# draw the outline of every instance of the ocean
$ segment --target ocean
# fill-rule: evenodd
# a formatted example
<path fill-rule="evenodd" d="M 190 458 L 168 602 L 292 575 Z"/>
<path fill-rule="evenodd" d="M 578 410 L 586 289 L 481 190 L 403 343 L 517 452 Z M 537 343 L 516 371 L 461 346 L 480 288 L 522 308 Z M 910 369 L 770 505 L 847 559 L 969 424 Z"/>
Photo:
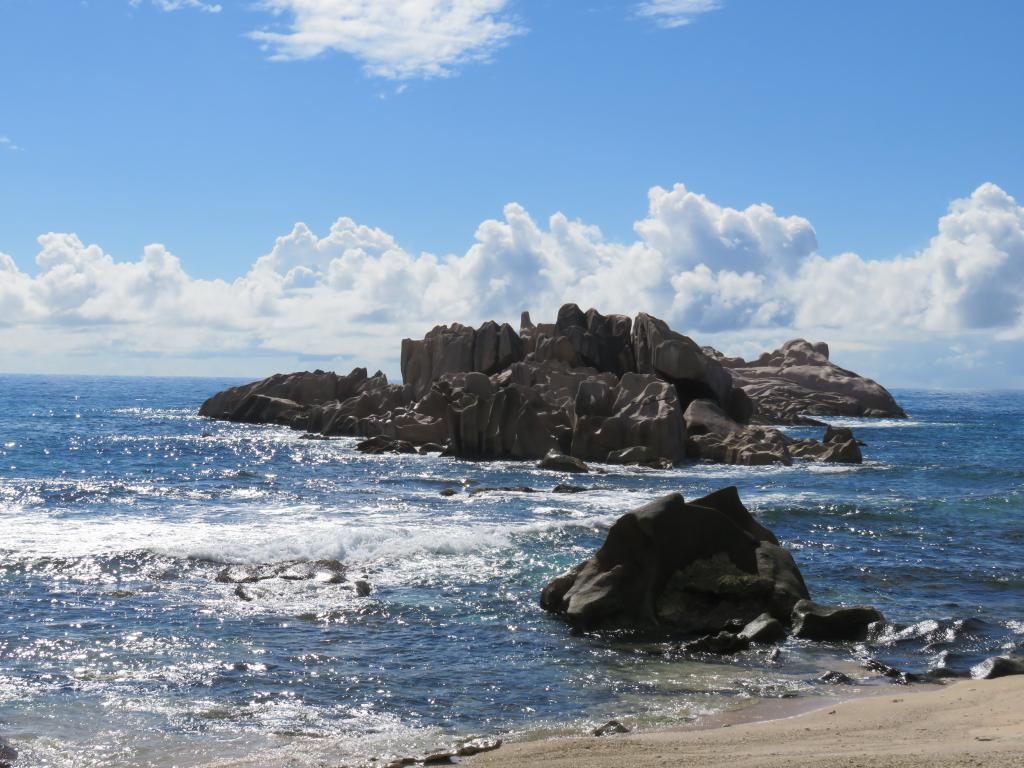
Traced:
<path fill-rule="evenodd" d="M 834 419 L 867 443 L 860 466 L 811 464 L 750 468 L 690 464 L 666 471 L 619 467 L 572 478 L 514 462 L 475 463 L 434 456 L 363 456 L 351 439 L 305 440 L 288 429 L 214 422 L 195 416 L 204 398 L 239 381 L 222 379 L 1 376 L 0 389 L 0 733 L 20 750 L 19 766 L 349 765 L 374 757 L 423 754 L 470 735 L 521 738 L 584 732 L 614 717 L 632 728 L 690 722 L 771 699 L 830 696 L 894 683 L 863 666 L 871 658 L 908 672 L 964 674 L 987 656 L 1024 648 L 1024 392 L 894 391 L 907 420 Z M 891 624 L 867 643 L 829 644 L 795 640 L 721 659 L 690 658 L 673 642 L 575 632 L 539 608 L 539 592 L 549 579 L 599 548 L 610 524 L 624 512 L 666 492 L 679 491 L 689 499 L 733 483 L 752 512 L 792 551 L 816 601 L 875 604 Z M 348 568 L 348 581 L 270 579 L 246 586 L 242 596 L 216 576 L 226 565 L 336 559 Z M 816 679 L 827 670 L 843 672 L 855 683 L 839 687 Z M 589 487 L 576 495 L 550 492 L 561 481 Z M 362 597 L 350 587 L 357 578 L 370 582 L 371 593 Z M 525 485 L 537 492 L 483 490 Z M 792 428 L 794 435 L 817 435 L 821 430 Z"/>

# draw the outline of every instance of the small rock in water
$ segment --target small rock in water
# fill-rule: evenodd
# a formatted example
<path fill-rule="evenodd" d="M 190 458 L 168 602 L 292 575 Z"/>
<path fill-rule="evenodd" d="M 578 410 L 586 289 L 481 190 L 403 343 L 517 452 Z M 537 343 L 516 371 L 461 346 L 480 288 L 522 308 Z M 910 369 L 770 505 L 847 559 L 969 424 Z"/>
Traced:
<path fill-rule="evenodd" d="M 337 584 L 345 581 L 345 566 L 337 560 L 325 560 L 313 561 L 288 561 L 280 563 L 253 565 L 230 565 L 221 569 L 216 578 L 217 582 L 236 584 L 249 584 L 276 578 L 292 581 L 310 580 L 315 579 L 324 583 Z"/>
<path fill-rule="evenodd" d="M 743 627 L 738 636 L 757 643 L 772 643 L 784 639 L 786 635 L 785 627 L 776 619 L 768 613 L 762 613 Z"/>
<path fill-rule="evenodd" d="M 358 597 L 365 597 L 371 594 L 371 586 L 366 580 L 357 580 L 354 585 Z"/>
<path fill-rule="evenodd" d="M 242 584 L 238 584 L 234 590 L 234 594 L 240 599 L 244 601 L 249 602 L 253 600 L 252 596 L 247 593 Z"/>
<path fill-rule="evenodd" d="M 998 656 L 986 659 L 971 669 L 971 676 L 975 679 L 993 679 L 1006 676 L 1024 674 L 1024 657 L 1018 656 Z"/>
<path fill-rule="evenodd" d="M 456 490 L 450 488 L 446 488 L 439 492 L 442 497 L 449 497 L 453 496 L 457 494 Z"/>
<path fill-rule="evenodd" d="M 590 490 L 589 488 L 568 484 L 557 484 L 552 490 L 553 493 L 564 493 L 571 494 L 584 492 Z"/>
<path fill-rule="evenodd" d="M 469 491 L 469 495 L 472 496 L 486 493 L 497 492 L 532 493 L 538 492 L 534 488 L 526 486 L 519 486 L 515 487 L 509 486 L 504 486 L 500 487 L 488 487 L 473 489 Z"/>
<path fill-rule="evenodd" d="M 792 627 L 794 636 L 814 640 L 862 640 L 866 637 L 869 627 L 872 623 L 885 621 L 883 615 L 876 609 L 870 606 L 835 607 L 822 605 L 805 599 L 796 603 L 792 611 Z"/>
<path fill-rule="evenodd" d="M 317 433 L 304 433 L 298 438 L 304 440 L 323 441 L 327 441 L 331 439 L 329 436 Z"/>
<path fill-rule="evenodd" d="M 865 662 L 863 666 L 868 670 L 875 671 L 901 685 L 906 685 L 913 682 L 919 682 L 925 679 L 923 676 L 913 673 L 903 671 L 879 661 L 871 659 Z"/>
<path fill-rule="evenodd" d="M 288 564 L 278 571 L 276 575 L 283 579 L 291 581 L 315 580 L 330 584 L 337 584 L 345 581 L 345 566 L 337 560 L 329 560 L 325 559 L 309 562 L 302 561 Z"/>
<path fill-rule="evenodd" d="M 555 471 L 575 473 L 586 473 L 590 471 L 588 465 L 580 459 L 553 451 L 551 451 L 537 464 L 537 468 Z"/>
<path fill-rule="evenodd" d="M 421 455 L 434 454 L 440 454 L 444 452 L 444 446 L 436 443 L 426 443 L 419 447 L 419 452 Z"/>
<path fill-rule="evenodd" d="M 835 685 L 844 684 L 850 684 L 855 683 L 853 679 L 844 673 L 832 670 L 828 670 L 817 678 L 818 682 Z"/>
<path fill-rule="evenodd" d="M 413 454 L 417 453 L 416 448 L 410 443 L 406 441 L 380 435 L 362 441 L 355 446 L 356 450 L 364 453 L 373 454 L 383 454 L 387 453 L 404 454 Z"/>
<path fill-rule="evenodd" d="M 615 734 L 619 734 L 630 733 L 629 729 L 620 722 L 616 720 L 611 720 L 603 725 L 596 728 L 592 731 L 592 735 L 597 736 L 605 736 Z"/>

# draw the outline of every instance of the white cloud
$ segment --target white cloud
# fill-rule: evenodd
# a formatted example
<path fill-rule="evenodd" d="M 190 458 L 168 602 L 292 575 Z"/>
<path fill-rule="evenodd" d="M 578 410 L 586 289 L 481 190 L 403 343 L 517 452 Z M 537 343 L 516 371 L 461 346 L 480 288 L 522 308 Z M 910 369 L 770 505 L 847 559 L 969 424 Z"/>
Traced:
<path fill-rule="evenodd" d="M 6 149 L 12 151 L 20 151 L 21 148 L 15 144 L 12 140 L 5 136 L 0 136 L 0 149 Z"/>
<path fill-rule="evenodd" d="M 261 0 L 260 6 L 286 20 L 284 31 L 270 29 L 251 33 L 278 60 L 308 59 L 332 50 L 347 53 L 362 62 L 367 74 L 392 79 L 427 78 L 447 75 L 468 62 L 485 61 L 512 37 L 523 32 L 522 27 L 505 11 L 511 0 Z"/>
<path fill-rule="evenodd" d="M 165 12 L 172 12 L 188 8 L 192 8 L 211 13 L 220 13 L 223 7 L 217 3 L 206 2 L 205 0 L 152 0 L 153 5 Z M 129 0 L 131 5 L 137 7 L 141 5 L 144 0 Z"/>
<path fill-rule="evenodd" d="M 647 0 L 637 5 L 636 12 L 638 16 L 650 18 L 663 27 L 672 28 L 683 26 L 691 23 L 695 18 L 701 14 L 719 9 L 722 5 L 721 0 Z"/>
<path fill-rule="evenodd" d="M 122 261 L 68 233 L 39 237 L 38 275 L 23 273 L 11 258 L 0 253 L 0 345 L 10 359 L 30 360 L 39 352 L 124 358 L 141 355 L 192 357 L 269 354 L 350 355 L 368 365 L 393 371 L 400 338 L 421 335 L 435 324 L 457 321 L 475 324 L 490 318 L 515 322 L 521 309 L 530 309 L 536 319 L 551 319 L 560 304 L 569 300 L 607 312 L 651 311 L 705 342 L 748 355 L 798 334 L 827 339 L 835 348 L 873 354 L 889 345 L 942 340 L 940 359 L 957 368 L 988 354 L 975 341 L 1024 340 L 1024 209 L 997 185 L 983 184 L 970 197 L 954 201 L 927 246 L 914 255 L 888 260 L 867 260 L 849 252 L 828 258 L 818 253 L 814 229 L 805 218 L 780 215 L 763 203 L 740 210 L 722 206 L 679 185 L 650 190 L 648 215 L 634 225 L 637 237 L 630 242 L 609 241 L 597 227 L 555 214 L 541 225 L 521 205 L 507 204 L 501 218 L 482 222 L 466 252 L 445 256 L 409 253 L 388 232 L 341 217 L 322 238 L 300 222 L 242 276 L 231 281 L 194 279 L 163 245 L 149 245 L 137 261 Z"/>

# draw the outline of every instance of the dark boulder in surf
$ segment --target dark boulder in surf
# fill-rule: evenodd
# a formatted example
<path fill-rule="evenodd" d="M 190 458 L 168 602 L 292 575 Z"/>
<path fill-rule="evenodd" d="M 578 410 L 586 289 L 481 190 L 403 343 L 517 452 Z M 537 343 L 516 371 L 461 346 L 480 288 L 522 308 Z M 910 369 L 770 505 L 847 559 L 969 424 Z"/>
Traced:
<path fill-rule="evenodd" d="M 550 582 L 541 593 L 541 606 L 580 628 L 625 628 L 652 629 L 674 633 L 716 633 L 733 624 L 743 625 L 765 613 L 787 622 L 794 605 L 809 596 L 804 581 L 790 554 L 780 546 L 774 535 L 755 520 L 741 502 L 736 487 L 729 487 L 687 503 L 680 494 L 670 494 L 623 515 L 610 529 L 604 545 L 590 558 Z"/>

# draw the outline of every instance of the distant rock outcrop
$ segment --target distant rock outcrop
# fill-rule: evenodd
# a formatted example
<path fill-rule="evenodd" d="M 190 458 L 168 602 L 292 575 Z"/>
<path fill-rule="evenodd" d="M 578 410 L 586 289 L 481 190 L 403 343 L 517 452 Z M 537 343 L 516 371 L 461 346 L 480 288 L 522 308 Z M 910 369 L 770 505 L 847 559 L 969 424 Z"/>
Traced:
<path fill-rule="evenodd" d="M 860 447 L 846 429 L 823 441 L 794 439 L 764 425 L 770 422 L 799 423 L 807 412 L 818 415 L 903 415 L 882 387 L 829 363 L 826 347 L 796 340 L 752 363 L 725 357 L 670 329 L 665 322 L 642 312 L 634 319 L 566 305 L 559 310 L 555 324 L 536 324 L 524 312 L 519 332 L 489 320 L 478 328 L 457 324 L 435 327 L 421 340 L 404 339 L 400 355 L 404 385 L 390 384 L 382 372 L 369 376 L 363 367 L 344 375 L 321 371 L 277 375 L 218 393 L 204 403 L 199 414 L 228 421 L 285 425 L 312 435 L 370 437 L 363 450 L 411 453 L 415 447 L 429 447 L 460 458 L 538 460 L 553 452 L 584 461 L 668 466 L 685 458 L 739 464 L 790 463 L 795 459 L 860 462 Z"/>
<path fill-rule="evenodd" d="M 734 384 L 747 393 L 754 405 L 751 417 L 760 423 L 773 424 L 817 423 L 808 416 L 880 417 L 903 418 L 907 415 L 887 390 L 878 383 L 835 365 L 829 359 L 828 345 L 822 342 L 812 344 L 802 339 L 787 341 L 779 350 L 762 354 L 757 360 L 748 362 L 740 358 L 729 358 L 709 347 L 702 348 L 705 355 L 721 363 L 731 376 Z"/>

